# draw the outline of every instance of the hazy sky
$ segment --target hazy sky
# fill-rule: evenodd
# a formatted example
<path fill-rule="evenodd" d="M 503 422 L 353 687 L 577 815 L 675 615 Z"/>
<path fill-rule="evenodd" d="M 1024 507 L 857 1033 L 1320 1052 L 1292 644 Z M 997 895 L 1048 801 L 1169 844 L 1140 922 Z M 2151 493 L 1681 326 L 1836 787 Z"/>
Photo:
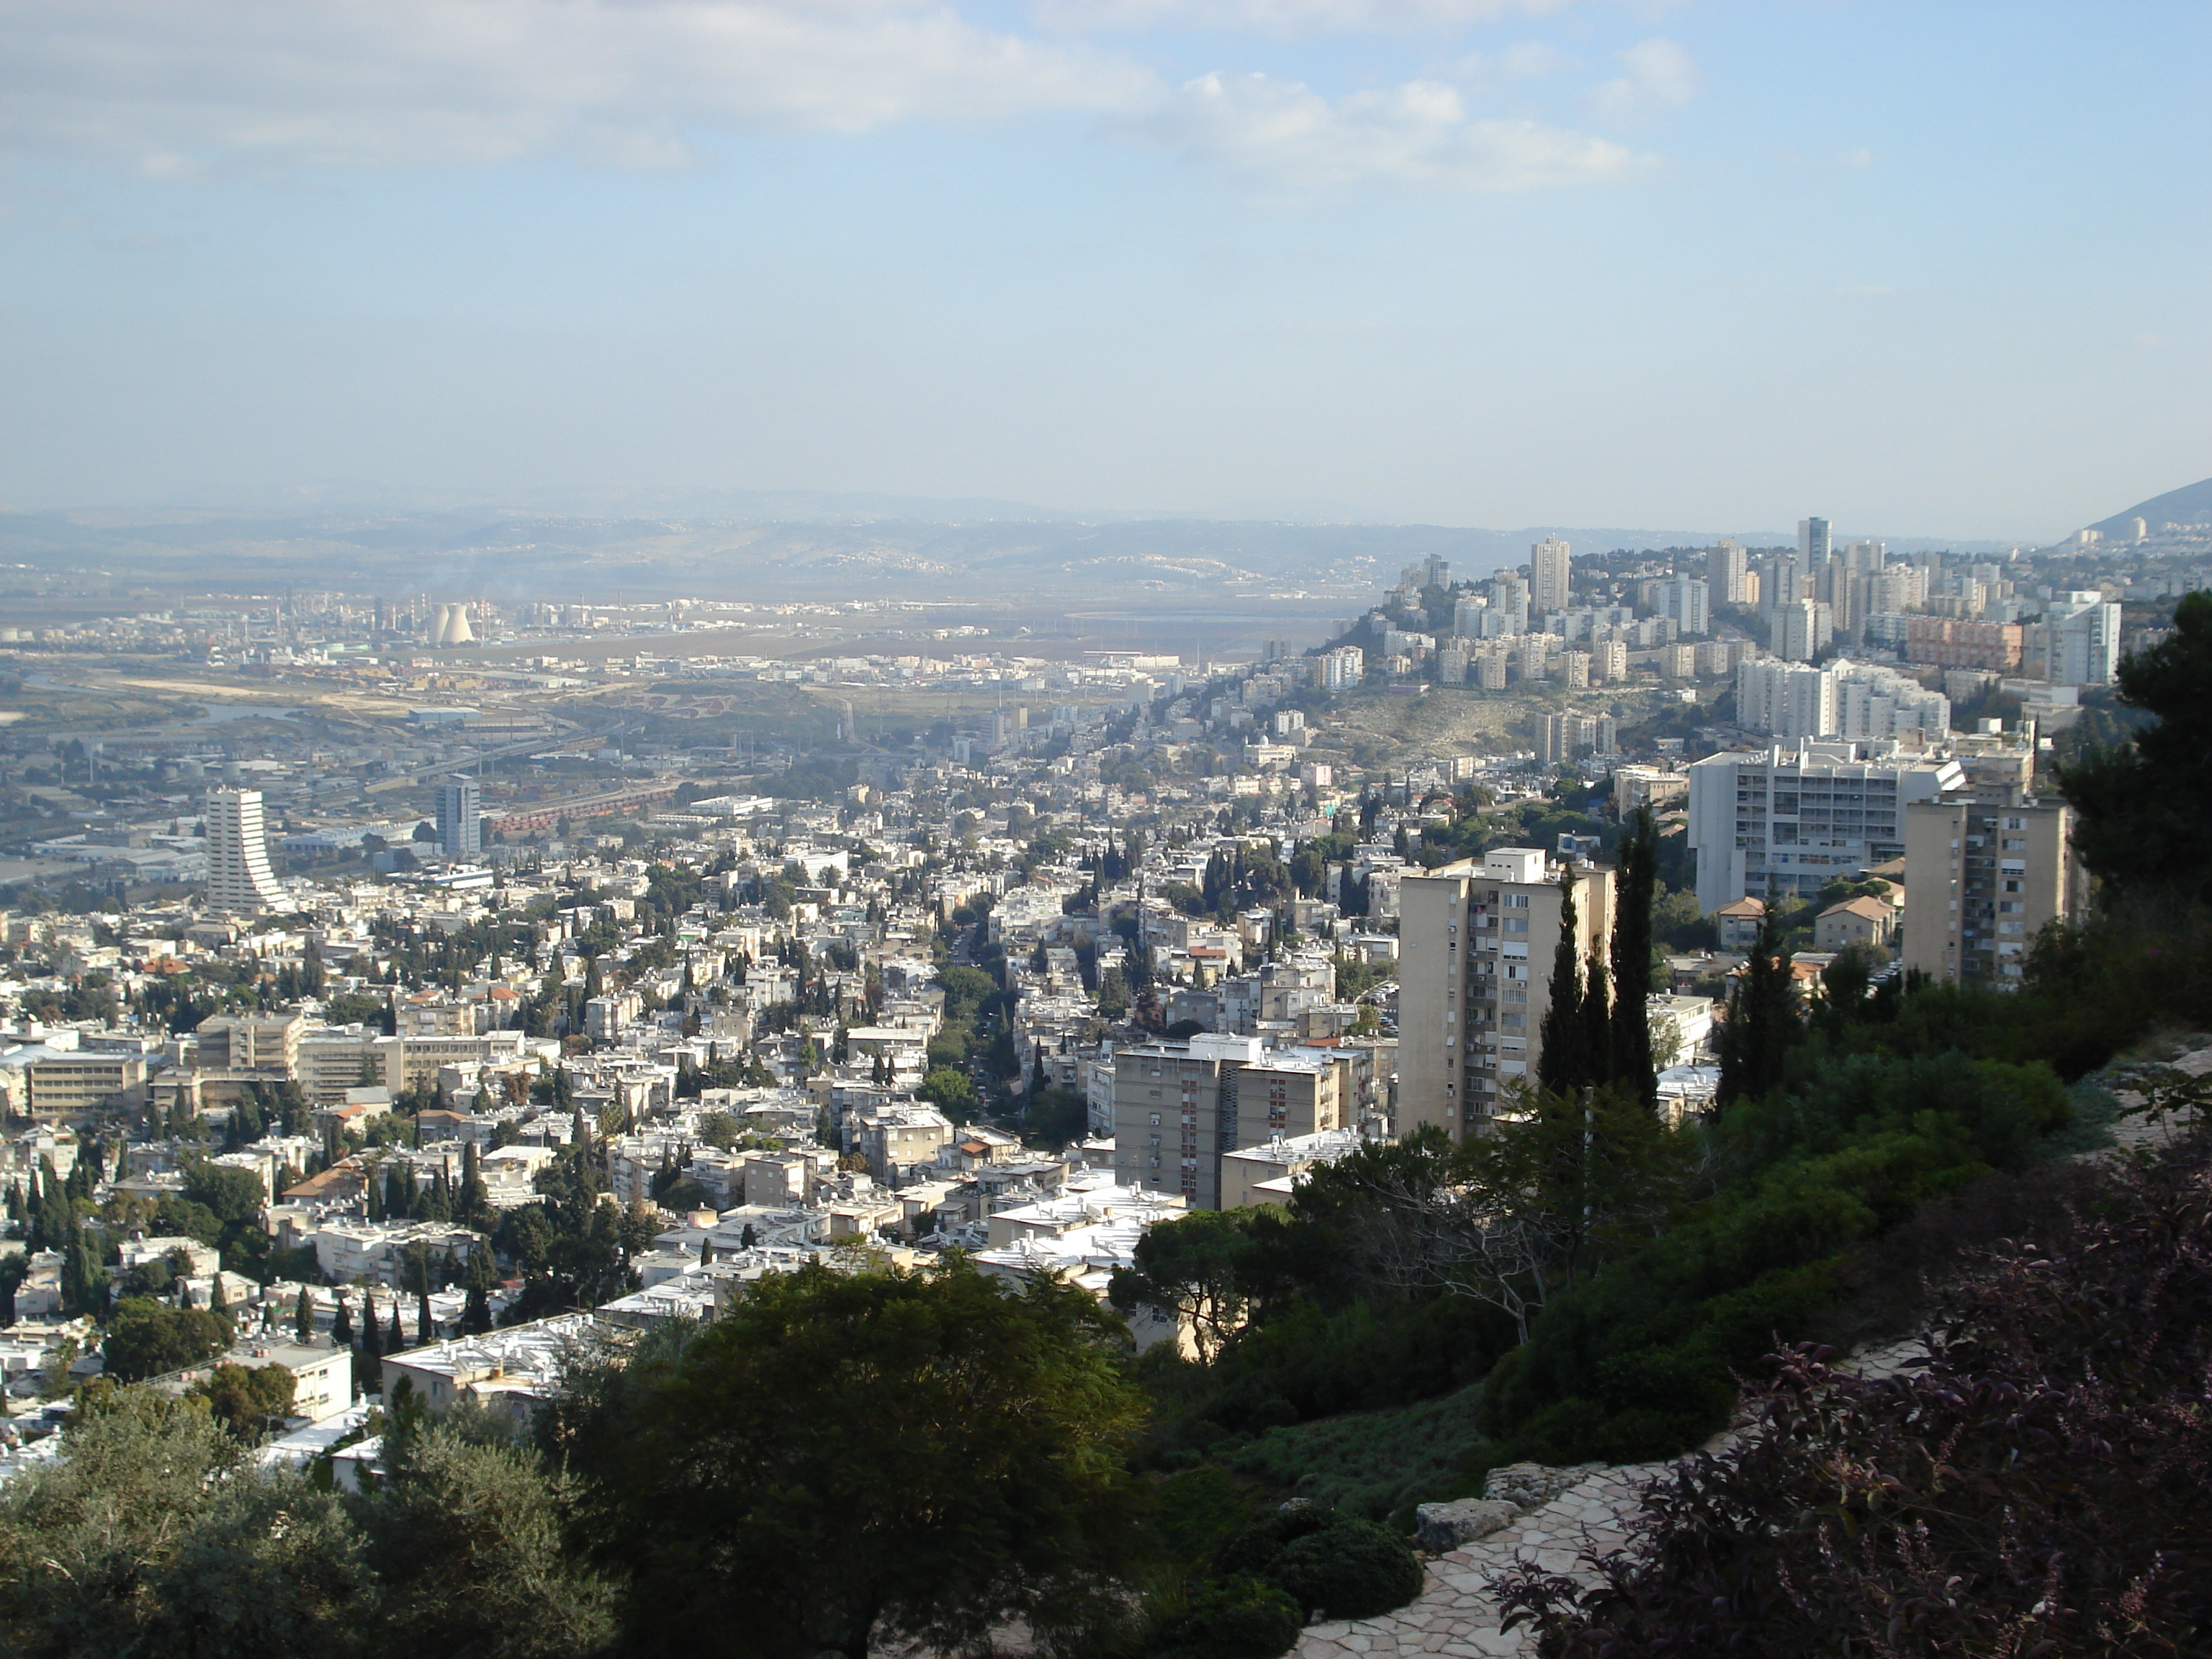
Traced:
<path fill-rule="evenodd" d="M 1466 524 L 1770 528 L 1825 512 L 1842 532 L 2046 538 L 2212 471 L 2212 8 L 2200 3 L 1608 3 L 1602 0 L 0 0 L 0 501 L 10 506 L 265 502 L 301 489 L 410 501 L 573 490 L 817 489 L 1004 497 L 1056 506 L 1269 512 L 1325 502 L 1362 518 Z"/>

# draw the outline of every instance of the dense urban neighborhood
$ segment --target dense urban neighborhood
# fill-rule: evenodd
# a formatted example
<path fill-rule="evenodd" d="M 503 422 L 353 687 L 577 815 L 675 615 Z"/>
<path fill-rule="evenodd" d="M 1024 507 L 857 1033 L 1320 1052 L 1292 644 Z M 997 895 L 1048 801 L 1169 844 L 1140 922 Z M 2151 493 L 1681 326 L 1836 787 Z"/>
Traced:
<path fill-rule="evenodd" d="M 678 1364 L 696 1334 L 857 1317 L 836 1300 L 902 1286 L 1109 1334 L 1152 1388 L 1158 1467 L 1330 1499 L 1380 1573 L 1315 1607 L 1395 1606 L 1394 1514 L 1448 1551 L 1476 1448 L 1614 1462 L 1680 1451 L 1726 1419 L 1730 1390 L 1686 1383 L 1644 1425 L 1569 1429 L 1474 1356 L 1544 1352 L 1547 1307 L 1632 1283 L 1633 1261 L 1577 1290 L 1641 1227 L 1781 1155 L 1836 1155 L 1820 1137 L 1692 1155 L 1793 1079 L 1786 1052 L 1808 1027 L 1832 1047 L 1952 988 L 2021 1006 L 2051 988 L 2039 943 L 2089 926 L 2092 873 L 2061 771 L 2142 724 L 2114 700 L 2124 653 L 2182 649 L 2175 600 L 2204 581 L 2205 538 L 2182 526 L 2024 555 L 1893 557 L 1808 519 L 1791 547 L 1575 556 L 1557 537 L 1478 581 L 1431 556 L 1317 646 L 1274 639 L 1237 662 L 1126 652 L 727 655 L 728 607 L 383 603 L 301 592 L 8 632 L 0 663 L 21 712 L 0 730 L 0 784 L 17 836 L 0 930 L 0 1168 L 9 1235 L 0 1249 L 1 1479 L 51 1478 L 88 1415 L 140 1397 L 194 1403 L 263 1467 L 367 1502 L 419 1467 L 429 1427 L 459 1413 L 483 1436 L 574 1433 L 579 1391 Z M 1484 1413 L 1355 1474 L 1287 1439 L 1305 1419 L 1445 1396 L 1474 1384 Z M 1972 1072 L 2006 1100 L 2002 1135 L 1958 1101 L 1984 1170 L 2076 1119 L 2057 1075 Z M 1344 1365 L 1352 1306 L 1393 1377 L 1322 1388 L 1256 1378 L 1306 1318 Z M 1359 1205 L 1436 1234 L 1301 1255 Z M 1608 1169 L 1551 1192 L 1559 1101 Z M 1775 1327 L 1702 1350 L 1697 1366 L 1754 1362 Z M 1001 1583 L 975 1606 L 1041 1623 L 1048 1614 Z M 835 1646 L 849 1607 L 800 1640 Z"/>

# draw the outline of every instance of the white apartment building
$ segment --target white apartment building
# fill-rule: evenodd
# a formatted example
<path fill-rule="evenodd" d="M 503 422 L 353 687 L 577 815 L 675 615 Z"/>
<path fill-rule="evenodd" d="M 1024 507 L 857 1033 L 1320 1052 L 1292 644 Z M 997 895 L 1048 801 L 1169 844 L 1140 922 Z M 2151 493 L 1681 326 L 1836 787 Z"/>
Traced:
<path fill-rule="evenodd" d="M 1748 559 L 1746 550 L 1734 538 L 1723 538 L 1708 554 L 1709 603 L 1713 606 L 1745 605 L 1747 601 Z"/>
<path fill-rule="evenodd" d="M 262 793 L 252 790 L 219 789 L 210 792 L 205 810 L 207 875 L 206 902 L 211 910 L 259 914 L 287 903 L 285 892 L 276 878 L 269 860 Z"/>
<path fill-rule="evenodd" d="M 1701 635 L 1710 632 L 1710 589 L 1707 581 L 1686 577 L 1661 581 L 1656 586 L 1656 608 L 1657 614 L 1674 621 L 1680 635 Z"/>
<path fill-rule="evenodd" d="M 1459 1137 L 1478 1129 L 1501 1109 L 1501 1090 L 1513 1079 L 1533 1078 L 1540 1057 L 1540 1021 L 1548 1000 L 1560 923 L 1562 867 L 1539 849 L 1498 849 L 1403 880 L 1401 887 L 1398 1128 L 1401 1133 L 1432 1123 Z M 1613 872 L 1602 866 L 1577 866 L 1573 876 L 1577 963 L 1604 949 L 1613 925 Z"/>
<path fill-rule="evenodd" d="M 1810 899 L 1828 882 L 1905 854 L 1905 810 L 1913 801 L 1934 799 L 1966 787 L 1965 772 L 1955 759 L 1938 762 L 1896 757 L 1887 744 L 1839 740 L 1805 740 L 1794 746 L 1723 752 L 1689 765 L 1688 836 L 1696 861 L 1698 902 L 1707 915 L 1741 897 L 1766 898 L 1770 891 Z"/>
<path fill-rule="evenodd" d="M 2106 685 L 2113 681 L 2119 656 L 2122 607 L 2092 591 L 2054 594 L 2049 604 L 2042 629 L 2045 677 L 2057 685 Z"/>
<path fill-rule="evenodd" d="M 1737 668 L 1737 720 L 1746 729 L 1767 732 L 1789 744 L 1809 738 L 1898 739 L 1917 732 L 1928 740 L 1940 740 L 1950 731 L 1949 698 L 1890 668 L 1841 659 L 1820 667 L 1768 658 L 1745 660 Z"/>
<path fill-rule="evenodd" d="M 1547 617 L 1570 609 L 1571 592 L 1571 562 L 1570 544 L 1557 537 L 1548 537 L 1532 546 L 1531 574 L 1528 607 L 1535 616 Z"/>
<path fill-rule="evenodd" d="M 1342 647 L 1324 653 L 1316 659 L 1316 673 L 1319 688 L 1328 690 L 1340 690 L 1356 687 L 1361 684 L 1364 674 L 1364 653 L 1358 647 Z"/>
<path fill-rule="evenodd" d="M 1808 662 L 1829 646 L 1833 637 L 1833 611 L 1829 605 L 1807 599 L 1778 604 L 1773 611 L 1772 638 L 1776 654 L 1786 661 Z"/>

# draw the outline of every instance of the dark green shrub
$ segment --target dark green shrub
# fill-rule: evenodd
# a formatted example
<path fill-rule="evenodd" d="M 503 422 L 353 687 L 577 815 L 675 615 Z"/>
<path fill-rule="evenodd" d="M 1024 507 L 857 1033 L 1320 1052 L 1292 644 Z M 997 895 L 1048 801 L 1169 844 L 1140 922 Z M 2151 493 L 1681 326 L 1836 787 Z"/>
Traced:
<path fill-rule="evenodd" d="M 1152 1650 L 1151 1659 L 1278 1659 L 1295 1644 L 1304 1625 L 1299 1608 L 1279 1588 L 1253 1578 L 1205 1583 L 1190 1592 L 1182 1612 L 1166 1625 Z"/>
<path fill-rule="evenodd" d="M 1225 1577 L 1269 1577 L 1273 1565 L 1290 1544 L 1332 1527 L 1339 1518 L 1331 1508 L 1302 1502 L 1263 1516 L 1237 1532 L 1221 1548 L 1214 1564 L 1218 1571 Z"/>
<path fill-rule="evenodd" d="M 1377 1524 L 1347 1517 L 1289 1542 L 1274 1562 L 1269 1576 L 1301 1609 L 1323 1612 L 1331 1620 L 1370 1618 L 1405 1605 L 1419 1595 L 1424 1583 L 1423 1569 L 1405 1542 Z"/>

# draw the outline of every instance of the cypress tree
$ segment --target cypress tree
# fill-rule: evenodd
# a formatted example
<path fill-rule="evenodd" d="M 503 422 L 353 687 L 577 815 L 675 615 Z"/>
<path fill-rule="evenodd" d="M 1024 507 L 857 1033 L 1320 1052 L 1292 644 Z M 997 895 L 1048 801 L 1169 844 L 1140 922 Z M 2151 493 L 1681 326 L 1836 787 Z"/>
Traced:
<path fill-rule="evenodd" d="M 1656 1109 L 1657 1097 L 1647 1003 L 1652 945 L 1651 921 L 1656 890 L 1659 830 L 1648 802 L 1638 812 L 1631 832 L 1621 843 L 1612 948 L 1613 986 L 1609 1079 L 1623 1085 L 1648 1107 Z"/>
<path fill-rule="evenodd" d="M 343 1289 L 337 1300 L 331 1330 L 334 1346 L 349 1346 L 353 1345 L 355 1334 L 349 1296 Z"/>
<path fill-rule="evenodd" d="M 311 1342 L 314 1333 L 313 1307 L 308 1289 L 303 1283 L 298 1293 L 295 1311 L 295 1334 L 299 1343 L 304 1346 Z"/>
<path fill-rule="evenodd" d="M 404 1352 L 407 1346 L 407 1340 L 403 1325 L 400 1297 L 396 1292 L 393 1297 L 390 1330 L 386 1352 L 395 1353 Z"/>
<path fill-rule="evenodd" d="M 1561 919 L 1549 989 L 1548 1005 L 1541 1020 L 1538 1079 L 1540 1089 L 1556 1094 L 1569 1094 L 1589 1081 L 1582 978 L 1577 942 L 1577 910 L 1575 900 L 1575 868 L 1571 861 L 1563 869 L 1559 883 Z"/>
<path fill-rule="evenodd" d="M 1600 1085 L 1610 1081 L 1613 1013 L 1609 999 L 1608 983 L 1603 954 L 1594 951 L 1589 959 L 1582 1009 L 1584 1047 L 1590 1067 L 1589 1083 Z"/>
<path fill-rule="evenodd" d="M 1731 999 L 1728 1020 L 1720 1035 L 1720 1075 L 1717 1103 L 1724 1106 L 1739 1098 L 1756 1098 L 1771 1091 L 1782 1083 L 1788 1050 L 1800 1032 L 1790 964 L 1782 957 L 1778 901 L 1770 897 L 1750 958 Z"/>

